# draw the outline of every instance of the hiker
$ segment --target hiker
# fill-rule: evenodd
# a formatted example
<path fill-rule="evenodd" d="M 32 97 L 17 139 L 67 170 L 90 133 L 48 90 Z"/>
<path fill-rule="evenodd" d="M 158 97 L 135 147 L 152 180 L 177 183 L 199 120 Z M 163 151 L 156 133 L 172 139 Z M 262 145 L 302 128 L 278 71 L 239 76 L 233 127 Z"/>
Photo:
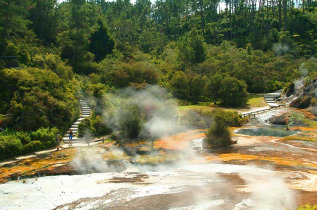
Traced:
<path fill-rule="evenodd" d="M 69 134 L 69 145 L 72 146 L 72 141 L 73 133 L 71 129 L 70 128 L 68 132 Z"/>
<path fill-rule="evenodd" d="M 56 137 L 57 147 L 57 151 L 59 151 L 60 141 L 60 137 L 58 133 Z"/>

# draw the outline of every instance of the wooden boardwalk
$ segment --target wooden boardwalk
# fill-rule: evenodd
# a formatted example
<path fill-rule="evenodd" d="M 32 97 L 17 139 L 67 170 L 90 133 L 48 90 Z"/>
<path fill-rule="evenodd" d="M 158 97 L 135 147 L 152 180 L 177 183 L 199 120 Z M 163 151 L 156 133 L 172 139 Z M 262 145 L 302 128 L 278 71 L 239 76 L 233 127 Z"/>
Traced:
<path fill-rule="evenodd" d="M 278 101 L 280 101 L 281 95 L 280 90 L 279 92 L 273 93 L 268 93 L 263 95 L 264 98 L 266 102 L 269 106 L 269 108 L 266 108 L 242 113 L 242 117 L 250 117 L 248 118 L 255 117 L 257 113 L 258 114 L 266 112 L 272 110 L 277 109 L 281 107 L 285 107 L 287 105 L 283 104 L 279 104 Z"/>

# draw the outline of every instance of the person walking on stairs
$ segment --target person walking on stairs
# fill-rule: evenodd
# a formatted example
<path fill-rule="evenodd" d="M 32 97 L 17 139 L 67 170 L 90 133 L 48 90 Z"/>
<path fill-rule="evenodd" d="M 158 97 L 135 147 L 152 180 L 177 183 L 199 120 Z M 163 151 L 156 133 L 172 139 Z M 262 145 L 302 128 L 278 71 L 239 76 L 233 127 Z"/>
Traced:
<path fill-rule="evenodd" d="M 69 136 L 69 145 L 72 146 L 72 142 L 73 132 L 70 128 L 68 132 Z"/>

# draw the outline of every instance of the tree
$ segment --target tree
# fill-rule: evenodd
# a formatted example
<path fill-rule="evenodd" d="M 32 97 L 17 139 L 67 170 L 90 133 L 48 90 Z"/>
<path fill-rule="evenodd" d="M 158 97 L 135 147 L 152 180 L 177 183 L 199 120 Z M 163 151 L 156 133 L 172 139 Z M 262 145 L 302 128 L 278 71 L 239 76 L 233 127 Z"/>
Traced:
<path fill-rule="evenodd" d="M 192 31 L 187 34 L 180 40 L 178 48 L 179 52 L 178 53 L 178 57 L 181 62 L 187 67 L 190 67 L 196 64 L 201 63 L 205 60 L 206 56 L 204 43 L 203 38 L 198 32 L 197 29 L 193 28 Z"/>
<path fill-rule="evenodd" d="M 114 48 L 115 44 L 114 40 L 112 38 L 108 33 L 107 29 L 104 25 L 103 21 L 100 18 L 98 21 L 99 29 L 92 34 L 90 40 L 90 53 L 91 51 L 94 55 L 95 53 L 95 60 L 97 61 L 101 61 L 107 54 L 111 54 Z"/>
<path fill-rule="evenodd" d="M 49 43 L 51 42 L 55 42 L 56 40 L 57 28 L 56 30 L 57 24 L 56 18 L 57 18 L 56 12 L 57 0 L 33 0 L 34 4 L 34 8 L 33 6 L 30 13 L 30 19 L 32 22 L 32 27 L 35 33 L 39 38 L 44 40 Z"/>
<path fill-rule="evenodd" d="M 247 90 L 247 84 L 246 86 L 245 82 L 230 76 L 221 74 L 215 74 L 214 76 L 210 77 L 205 88 L 205 90 L 206 96 L 210 98 L 215 104 L 220 103 L 227 106 L 240 106 L 245 105 L 248 99 L 247 93 L 246 88 Z"/>
<path fill-rule="evenodd" d="M 0 104 L 2 105 L 0 109 L 0 115 L 6 116 L 4 122 L 0 123 L 5 125 L 11 129 L 32 131 L 42 127 L 56 127 L 62 130 L 67 129 L 78 115 L 78 103 L 75 97 L 76 87 L 67 82 L 52 71 L 32 68 L 17 69 L 7 69 L 1 70 L 0 85 Z M 77 82 L 73 80 L 72 83 Z"/>
<path fill-rule="evenodd" d="M 93 59 L 93 55 L 87 51 L 89 45 L 88 42 L 88 38 L 90 35 L 93 28 L 97 21 L 98 12 L 96 4 L 88 3 L 87 4 L 86 0 L 72 0 L 61 5 L 59 9 L 66 15 L 61 17 L 67 23 L 61 23 L 64 27 L 60 28 L 59 26 L 59 30 L 63 30 L 58 34 L 58 42 L 60 46 L 61 56 L 63 59 L 67 59 L 69 63 L 73 68 L 75 72 L 80 73 L 90 73 L 91 69 L 94 69 L 91 63 Z"/>
<path fill-rule="evenodd" d="M 222 88 L 220 96 L 221 96 L 220 99 L 224 105 L 233 106 L 240 106 L 245 105 L 248 99 L 247 90 L 246 92 L 247 86 L 244 82 L 233 77 L 226 76 L 223 80 L 222 83 Z"/>
<path fill-rule="evenodd" d="M 126 106 L 122 107 L 122 109 L 120 112 L 121 116 L 120 117 L 121 120 L 120 125 L 121 132 L 123 137 L 131 139 L 136 139 L 139 135 L 141 130 L 142 122 L 141 114 L 138 106 L 133 104 L 127 104 Z"/>
<path fill-rule="evenodd" d="M 222 116 L 218 115 L 218 116 L 214 118 L 213 117 L 214 121 L 211 125 L 206 134 L 206 139 L 204 140 L 204 144 L 205 146 L 217 149 L 222 148 L 226 148 L 233 144 L 234 143 L 231 139 L 230 131 L 229 131 L 224 119 L 223 120 Z"/>
<path fill-rule="evenodd" d="M 23 1 L 17 0 L 0 0 L 0 52 L 0 56 L 5 55 L 11 56 L 17 54 L 10 54 L 11 50 L 7 49 L 9 47 L 10 43 L 16 46 L 16 39 L 23 36 L 26 31 L 28 26 L 31 22 L 26 18 L 29 14 L 28 8 L 32 5 L 30 0 Z"/>
<path fill-rule="evenodd" d="M 222 85 L 223 75 L 219 74 L 215 74 L 215 75 L 209 78 L 208 82 L 207 82 L 205 87 L 205 91 L 204 91 L 207 97 L 215 104 L 216 104 L 219 102 L 220 102 Z"/>

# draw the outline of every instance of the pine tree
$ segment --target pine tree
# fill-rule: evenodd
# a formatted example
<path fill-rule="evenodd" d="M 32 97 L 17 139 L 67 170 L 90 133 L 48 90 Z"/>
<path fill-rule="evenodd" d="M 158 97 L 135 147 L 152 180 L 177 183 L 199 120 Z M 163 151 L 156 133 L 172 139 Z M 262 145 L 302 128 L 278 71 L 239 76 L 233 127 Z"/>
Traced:
<path fill-rule="evenodd" d="M 95 59 L 96 61 L 100 61 L 105 58 L 106 55 L 111 53 L 114 48 L 115 44 L 114 40 L 109 35 L 107 29 L 104 25 L 101 19 L 98 20 L 99 29 L 92 34 L 90 40 L 91 40 L 90 45 L 90 53 L 91 51 L 94 55 L 95 53 Z"/>

